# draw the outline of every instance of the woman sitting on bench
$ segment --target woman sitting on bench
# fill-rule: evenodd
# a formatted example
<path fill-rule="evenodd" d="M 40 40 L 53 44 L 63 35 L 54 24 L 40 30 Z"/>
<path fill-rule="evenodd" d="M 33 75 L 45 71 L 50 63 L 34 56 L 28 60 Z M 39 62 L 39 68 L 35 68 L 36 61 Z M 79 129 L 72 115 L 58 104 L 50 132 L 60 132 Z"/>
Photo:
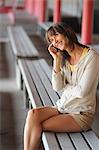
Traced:
<path fill-rule="evenodd" d="M 89 47 L 80 43 L 79 42 L 73 30 L 67 25 L 62 23 L 58 23 L 50 27 L 46 33 L 46 38 L 49 44 L 48 50 L 51 55 L 53 58 L 53 62 L 52 83 L 53 89 L 56 91 L 63 90 L 63 92 L 61 98 L 57 101 L 56 105 L 51 107 L 47 106 L 41 107 L 35 109 L 29 110 L 28 115 L 26 121 L 24 132 L 24 150 L 36 150 L 39 143 L 42 132 L 42 131 L 59 132 L 77 132 L 86 131 L 90 129 L 93 121 L 95 111 L 96 103 L 96 90 L 98 82 L 99 74 L 99 56 L 96 51 Z"/>

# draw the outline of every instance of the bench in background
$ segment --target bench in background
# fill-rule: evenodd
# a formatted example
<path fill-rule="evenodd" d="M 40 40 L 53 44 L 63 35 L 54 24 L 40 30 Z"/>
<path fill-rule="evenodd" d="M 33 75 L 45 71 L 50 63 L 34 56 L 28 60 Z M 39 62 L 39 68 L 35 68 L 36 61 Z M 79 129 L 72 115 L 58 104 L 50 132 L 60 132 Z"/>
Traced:
<path fill-rule="evenodd" d="M 6 26 L 5 26 L 1 24 L 0 27 L 0 43 L 10 42 L 9 41 L 8 32 Z"/>
<path fill-rule="evenodd" d="M 46 63 L 44 59 L 34 60 L 35 61 L 26 60 L 20 59 L 22 60 L 18 60 L 18 65 L 20 69 L 21 76 L 23 80 L 24 84 L 24 88 L 26 92 L 27 97 L 26 98 L 31 104 L 33 108 L 35 108 L 39 106 L 52 106 L 59 98 L 61 94 L 62 93 L 57 93 L 52 89 L 51 80 L 51 70 L 47 63 Z M 76 150 L 74 149 L 81 150 L 90 150 L 90 149 L 94 150 L 98 150 L 99 148 L 99 140 L 95 134 L 91 129 L 90 131 L 78 133 L 59 133 L 43 132 L 42 137 L 43 144 L 45 149 L 48 150 L 67 150 L 65 149 L 72 150 Z"/>
<path fill-rule="evenodd" d="M 18 58 L 37 58 L 39 55 L 37 50 L 30 39 L 29 38 L 27 34 L 23 28 L 24 27 L 18 26 L 13 26 L 15 27 L 9 26 L 8 29 L 8 33 L 11 43 L 12 48 L 15 56 Z"/>

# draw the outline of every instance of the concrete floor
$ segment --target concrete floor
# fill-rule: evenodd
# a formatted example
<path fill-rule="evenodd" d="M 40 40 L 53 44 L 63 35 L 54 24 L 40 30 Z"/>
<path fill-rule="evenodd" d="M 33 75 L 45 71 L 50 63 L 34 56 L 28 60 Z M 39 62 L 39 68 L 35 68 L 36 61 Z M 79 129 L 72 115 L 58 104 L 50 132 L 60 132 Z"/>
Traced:
<path fill-rule="evenodd" d="M 18 89 L 17 82 L 16 84 L 15 60 L 12 54 L 12 52 L 7 43 L 5 46 L 2 44 L 0 44 L 0 150 L 23 150 L 23 130 L 27 111 L 24 106 L 24 93 Z"/>
<path fill-rule="evenodd" d="M 15 58 L 11 49 L 10 43 L 5 43 L 7 44 L 0 43 L 0 150 L 23 150 L 23 134 L 24 126 L 28 109 L 25 108 L 25 103 L 24 98 L 25 100 L 24 93 L 24 92 L 20 90 L 17 83 L 16 70 L 16 62 Z M 41 147 L 38 149 L 41 150 L 43 149 L 42 144 Z M 33 40 L 36 40 L 36 38 L 34 35 Z M 46 54 L 46 52 L 45 51 L 45 56 L 47 56 Z M 48 59 L 47 57 L 45 58 Z"/>
<path fill-rule="evenodd" d="M 28 111 L 25 107 L 24 98 L 24 92 L 20 90 L 17 84 L 16 71 L 16 61 L 11 49 L 10 43 L 6 43 L 6 44 L 0 42 L 0 150 L 23 150 L 23 133 L 26 116 Z M 36 32 L 37 28 L 36 22 L 36 18 L 29 20 L 29 17 L 27 16 L 26 15 L 23 19 L 24 12 L 19 15 L 18 13 L 18 16 L 16 11 L 16 22 L 19 26 L 21 24 L 27 32 L 28 33 L 32 32 L 33 35 L 34 31 Z M 0 27 L 4 22 L 2 20 L 0 23 Z M 7 23 L 5 23 L 5 27 L 7 27 Z M 43 149 L 41 145 L 40 150 Z M 0 15 L 1 17 L 3 16 L 1 15 Z"/>

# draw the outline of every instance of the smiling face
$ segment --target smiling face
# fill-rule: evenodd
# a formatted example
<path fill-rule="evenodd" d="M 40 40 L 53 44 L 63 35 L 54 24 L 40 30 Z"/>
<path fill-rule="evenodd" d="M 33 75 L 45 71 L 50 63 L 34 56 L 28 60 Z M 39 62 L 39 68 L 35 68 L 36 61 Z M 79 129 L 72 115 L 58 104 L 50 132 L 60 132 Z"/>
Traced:
<path fill-rule="evenodd" d="M 55 35 L 49 36 L 49 42 L 55 47 L 63 51 L 64 50 L 65 50 L 67 46 L 67 42 L 65 36 L 63 34 L 57 33 Z"/>
<path fill-rule="evenodd" d="M 58 48 L 63 51 L 64 50 L 66 50 L 68 53 L 73 51 L 75 47 L 75 43 L 76 45 L 80 45 L 78 41 L 77 37 L 75 33 L 68 25 L 58 23 L 56 24 L 55 24 L 48 29 L 46 33 L 46 40 L 47 40 L 49 44 L 53 44 L 53 46 Z"/>

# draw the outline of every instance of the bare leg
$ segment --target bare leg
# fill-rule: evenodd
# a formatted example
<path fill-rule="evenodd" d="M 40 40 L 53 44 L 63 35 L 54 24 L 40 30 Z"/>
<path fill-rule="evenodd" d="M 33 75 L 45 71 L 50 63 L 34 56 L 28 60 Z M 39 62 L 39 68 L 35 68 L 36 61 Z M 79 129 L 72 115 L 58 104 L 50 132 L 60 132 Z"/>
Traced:
<path fill-rule="evenodd" d="M 24 133 L 24 150 L 36 150 L 39 143 L 42 131 L 43 130 L 47 131 L 60 132 L 77 132 L 82 131 L 82 130 L 75 120 L 74 120 L 72 116 L 68 114 L 59 114 L 59 111 L 58 113 L 57 109 L 49 107 L 42 107 L 44 108 L 40 108 L 34 109 L 29 111 L 26 122 Z"/>
<path fill-rule="evenodd" d="M 36 150 L 39 143 L 40 137 L 41 137 L 42 129 L 42 125 L 41 123 L 46 120 L 53 116 L 57 115 L 59 114 L 57 110 L 53 108 L 49 107 L 40 107 L 42 108 L 33 109 L 28 112 L 28 116 L 27 116 L 24 132 L 24 150 Z"/>
<path fill-rule="evenodd" d="M 42 123 L 42 130 L 45 131 L 60 132 L 80 132 L 83 130 L 81 128 L 70 114 L 61 114 L 54 116 L 50 118 L 43 122 Z"/>

